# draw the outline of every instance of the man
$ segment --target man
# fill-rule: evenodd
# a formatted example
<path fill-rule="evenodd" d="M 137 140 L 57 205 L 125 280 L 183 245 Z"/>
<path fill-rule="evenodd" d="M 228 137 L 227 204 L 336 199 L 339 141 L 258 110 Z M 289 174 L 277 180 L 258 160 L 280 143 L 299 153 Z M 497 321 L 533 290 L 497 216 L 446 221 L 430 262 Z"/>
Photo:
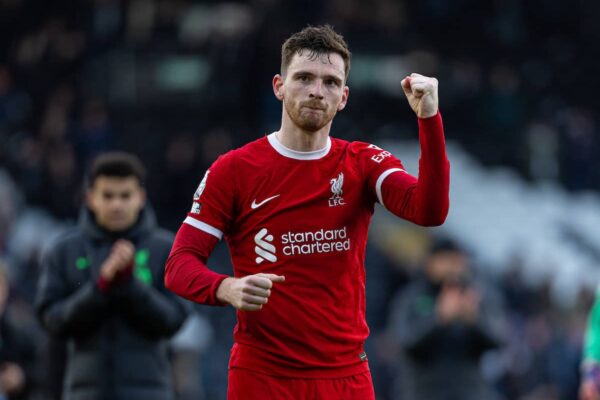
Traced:
<path fill-rule="evenodd" d="M 39 338 L 39 330 L 30 307 L 13 293 L 8 276 L 8 269 L 5 263 L 0 260 L 0 395 L 0 399 L 8 399 L 12 400 L 25 399 L 31 395 L 36 384 L 35 363 L 37 353 L 36 343 Z"/>
<path fill-rule="evenodd" d="M 50 333 L 67 340 L 67 362 L 64 380 L 64 398 L 69 400 L 120 399 L 173 399 L 173 394 L 168 357 L 168 338 L 178 330 L 186 318 L 186 307 L 163 286 L 163 267 L 172 243 L 172 234 L 157 228 L 151 209 L 145 207 L 144 172 L 142 164 L 135 156 L 124 153 L 107 153 L 97 158 L 91 168 L 86 196 L 86 207 L 82 213 L 78 227 L 60 237 L 44 256 L 38 291 L 37 308 L 42 322 Z"/>
<path fill-rule="evenodd" d="M 596 292 L 596 297 L 592 308 L 589 313 L 584 341 L 581 370 L 580 400 L 600 400 L 600 287 Z"/>
<path fill-rule="evenodd" d="M 192 208 L 177 234 L 166 268 L 165 285 L 181 296 L 203 304 L 221 305 L 230 304 L 237 309 L 238 322 L 234 334 L 235 343 L 231 353 L 228 399 L 374 399 L 373 388 L 363 345 L 368 333 L 365 317 L 365 280 L 364 259 L 368 225 L 377 201 L 396 215 L 423 225 L 439 225 L 445 220 L 448 207 L 449 166 L 446 156 L 441 118 L 438 113 L 437 80 L 416 74 L 404 78 L 402 87 L 419 121 L 422 152 L 419 180 L 404 171 L 400 162 L 388 152 L 372 145 L 329 138 L 333 116 L 347 104 L 349 92 L 346 82 L 350 68 L 350 53 L 342 37 L 329 26 L 307 28 L 291 36 L 283 45 L 281 72 L 272 79 L 274 94 L 283 103 L 282 122 L 280 130 L 220 157 L 207 171 L 195 194 Z M 218 274 L 205 267 L 208 256 L 223 234 L 227 240 L 234 266 L 234 277 Z"/>
<path fill-rule="evenodd" d="M 402 364 L 399 391 L 395 397 L 410 400 L 488 400 L 497 398 L 484 380 L 479 368 L 480 357 L 487 351 L 497 347 L 506 339 L 507 326 L 500 300 L 489 287 L 483 290 L 482 285 L 474 280 L 468 254 L 452 240 L 442 239 L 434 243 L 425 262 L 423 277 L 414 281 L 392 301 L 389 328 L 390 339 L 400 350 Z"/>

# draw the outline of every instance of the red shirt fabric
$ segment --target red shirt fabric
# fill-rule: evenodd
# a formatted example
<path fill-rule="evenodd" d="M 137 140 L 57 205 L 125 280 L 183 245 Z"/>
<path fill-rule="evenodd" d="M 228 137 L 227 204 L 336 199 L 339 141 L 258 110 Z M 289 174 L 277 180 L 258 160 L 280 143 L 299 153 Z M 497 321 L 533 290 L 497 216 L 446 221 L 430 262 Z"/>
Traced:
<path fill-rule="evenodd" d="M 276 376 L 303 378 L 333 378 L 354 375 L 368 370 L 363 344 L 369 332 L 365 317 L 365 272 L 364 263 L 368 229 L 375 203 L 379 202 L 396 215 L 424 225 L 434 225 L 443 222 L 448 209 L 448 162 L 446 157 L 441 119 L 439 115 L 419 122 L 422 151 L 419 180 L 407 173 L 398 159 L 388 152 L 372 144 L 329 138 L 325 149 L 311 152 L 298 152 L 286 148 L 271 134 L 221 156 L 208 170 L 194 196 L 192 208 L 177 236 L 166 270 L 166 286 L 188 299 L 207 304 L 219 304 L 215 294 L 220 283 L 226 276 L 212 272 L 205 266 L 207 257 L 218 239 L 225 238 L 231 254 L 235 278 L 263 272 L 286 276 L 285 282 L 275 284 L 268 303 L 258 312 L 238 311 L 230 367 L 247 369 Z"/>

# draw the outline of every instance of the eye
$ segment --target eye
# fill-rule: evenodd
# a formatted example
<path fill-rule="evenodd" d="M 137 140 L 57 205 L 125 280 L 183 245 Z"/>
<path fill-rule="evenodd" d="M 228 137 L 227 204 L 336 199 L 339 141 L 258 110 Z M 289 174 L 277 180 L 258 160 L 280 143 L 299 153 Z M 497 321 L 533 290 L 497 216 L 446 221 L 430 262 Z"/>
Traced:
<path fill-rule="evenodd" d="M 302 82 L 308 82 L 309 80 L 309 76 L 307 75 L 300 75 L 297 77 L 297 81 L 298 80 Z"/>
<path fill-rule="evenodd" d="M 331 86 L 337 86 L 337 81 L 336 81 L 332 79 L 326 79 L 325 82 L 326 85 Z"/>

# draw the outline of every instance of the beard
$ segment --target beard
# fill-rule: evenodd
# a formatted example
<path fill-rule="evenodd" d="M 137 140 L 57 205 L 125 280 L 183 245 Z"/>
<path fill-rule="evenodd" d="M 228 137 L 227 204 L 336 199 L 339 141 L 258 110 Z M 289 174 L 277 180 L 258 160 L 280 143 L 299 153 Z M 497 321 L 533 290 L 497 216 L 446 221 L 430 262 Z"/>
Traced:
<path fill-rule="evenodd" d="M 289 102 L 284 99 L 284 106 L 287 113 L 294 124 L 298 127 L 305 131 L 312 132 L 318 131 L 330 123 L 336 113 L 336 110 L 332 109 L 325 103 L 315 100 L 296 103 Z"/>

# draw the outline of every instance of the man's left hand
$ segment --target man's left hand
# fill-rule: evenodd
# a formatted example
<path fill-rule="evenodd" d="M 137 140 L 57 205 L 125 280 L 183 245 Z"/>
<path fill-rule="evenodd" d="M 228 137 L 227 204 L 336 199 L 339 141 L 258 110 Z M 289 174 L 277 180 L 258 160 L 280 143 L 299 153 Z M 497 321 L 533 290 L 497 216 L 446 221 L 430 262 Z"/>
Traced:
<path fill-rule="evenodd" d="M 438 80 L 435 78 L 427 77 L 413 72 L 411 75 L 403 79 L 401 83 L 404 92 L 411 107 L 415 112 L 419 118 L 428 118 L 436 115 L 438 111 Z"/>

